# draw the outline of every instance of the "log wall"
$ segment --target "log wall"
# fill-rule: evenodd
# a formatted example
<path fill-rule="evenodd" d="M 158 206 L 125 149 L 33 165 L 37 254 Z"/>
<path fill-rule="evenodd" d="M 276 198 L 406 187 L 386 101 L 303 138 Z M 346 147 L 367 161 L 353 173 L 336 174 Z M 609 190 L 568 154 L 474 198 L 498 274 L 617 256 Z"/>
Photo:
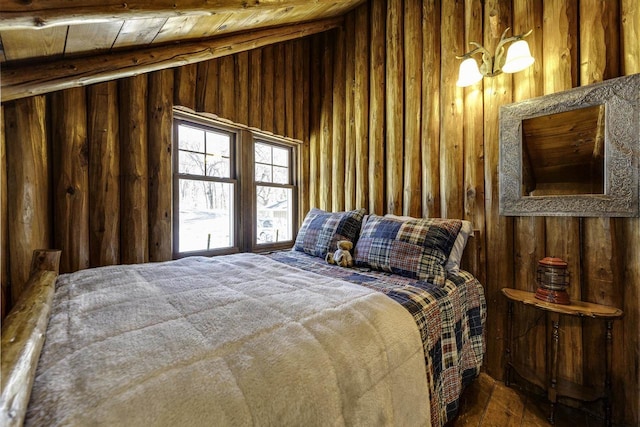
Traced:
<path fill-rule="evenodd" d="M 308 141 L 309 81 L 309 39 L 299 39 L 174 69 L 170 69 L 9 102 L 1 105 L 2 129 L 0 140 L 0 222 L 1 232 L 0 263 L 3 317 L 19 296 L 27 279 L 32 250 L 43 248 L 57 248 L 62 250 L 60 269 L 62 273 L 98 266 L 169 260 L 172 256 L 172 156 L 172 106 L 184 106 L 236 122 L 292 138 Z M 308 163 L 307 145 L 301 145 L 301 158 Z M 309 178 L 305 178 L 299 187 L 306 196 Z M 327 50 L 327 57 L 331 58 L 332 48 Z M 303 202 L 303 209 L 308 210 L 308 202 Z"/>
<path fill-rule="evenodd" d="M 334 154 L 328 166 L 321 146 L 311 145 L 311 158 L 319 157 L 322 168 L 335 171 L 333 175 L 321 173 L 312 194 L 344 185 L 345 203 L 349 207 L 355 193 L 358 204 L 377 214 L 394 213 L 469 219 L 478 231 L 474 245 L 480 253 L 467 255 L 466 264 L 484 283 L 488 303 L 486 372 L 500 380 L 504 373 L 504 344 L 506 336 L 507 304 L 499 290 L 504 286 L 535 291 L 534 279 L 537 260 L 547 255 L 559 256 L 569 263 L 572 278 L 570 297 L 620 307 L 626 315 L 614 324 L 613 397 L 614 421 L 626 425 L 638 425 L 640 399 L 638 361 L 639 353 L 640 221 L 636 219 L 509 217 L 500 216 L 498 202 L 498 114 L 501 105 L 629 74 L 638 73 L 640 8 L 634 0 L 444 0 L 372 0 L 346 16 L 344 34 L 355 33 L 355 44 L 335 33 L 333 40 L 324 40 L 334 48 L 333 59 L 322 59 L 320 75 L 334 73 L 333 103 L 312 109 L 311 123 L 321 123 L 322 129 L 337 125 L 335 111 L 340 111 L 339 124 L 355 122 L 355 139 L 345 142 L 357 146 L 355 171 L 346 169 L 347 179 L 336 182 L 349 163 Z M 508 26 L 517 34 L 534 29 L 528 40 L 536 61 L 534 66 L 520 73 L 491 78 L 464 90 L 455 86 L 460 61 L 454 58 L 472 48 L 467 43 L 476 40 L 492 51 Z M 564 319 L 561 334 L 560 376 L 586 385 L 603 385 L 604 363 L 602 355 L 603 325 L 592 320 Z M 548 325 L 536 310 L 517 310 L 515 331 L 518 360 L 544 377 Z M 311 202 L 327 209 L 342 205 L 334 193 L 333 201 L 319 198 Z M 335 63 L 355 57 L 355 76 Z M 346 90 L 346 108 L 337 104 L 336 90 Z M 602 417 L 602 405 L 590 405 L 589 410 Z M 329 78 L 316 89 L 331 93 L 325 86 Z M 362 115 L 369 115 L 368 127 L 363 124 Z M 371 190 L 362 196 L 363 185 Z M 335 73 L 347 82 L 344 86 Z"/>
<path fill-rule="evenodd" d="M 300 152 L 302 213 L 315 206 L 329 210 L 364 206 L 377 215 L 389 212 L 436 217 L 465 217 L 477 230 L 474 247 L 479 253 L 465 255 L 465 263 L 484 284 L 488 302 L 486 370 L 493 378 L 503 378 L 506 303 L 499 291 L 503 286 L 531 290 L 537 260 L 548 254 L 568 260 L 572 272 L 571 297 L 621 307 L 626 315 L 614 325 L 613 417 L 617 424 L 636 425 L 640 422 L 639 356 L 640 314 L 640 219 L 501 217 L 498 212 L 498 114 L 500 105 L 640 71 L 640 7 L 635 0 L 369 0 L 346 17 L 344 28 L 320 35 L 138 77 L 9 102 L 1 108 L 3 131 L 0 137 L 0 196 L 0 226 L 3 230 L 0 251 L 3 310 L 20 293 L 33 249 L 40 247 L 62 248 L 61 271 L 72 271 L 94 265 L 163 260 L 171 258 L 171 107 L 181 105 L 305 141 Z M 497 76 L 465 89 L 454 87 L 459 61 L 453 57 L 468 51 L 468 42 L 476 40 L 492 50 L 507 25 L 516 33 L 535 30 L 528 39 L 536 64 L 522 73 Z M 600 384 L 603 373 L 599 324 L 586 320 L 565 323 L 561 332 L 561 376 L 588 384 Z M 542 375 L 546 369 L 545 352 L 548 326 L 537 311 L 520 309 L 516 318 L 517 353 L 522 362 Z M 589 409 L 602 416 L 599 404 Z"/>

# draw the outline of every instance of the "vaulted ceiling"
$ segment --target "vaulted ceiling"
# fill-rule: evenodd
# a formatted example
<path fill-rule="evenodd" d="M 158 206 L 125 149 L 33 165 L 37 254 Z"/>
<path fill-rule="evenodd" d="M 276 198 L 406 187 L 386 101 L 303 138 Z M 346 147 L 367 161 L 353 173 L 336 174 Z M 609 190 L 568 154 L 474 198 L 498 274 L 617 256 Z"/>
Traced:
<path fill-rule="evenodd" d="M 315 33 L 341 25 L 341 17 L 364 0 L 149 0 L 127 2 L 108 0 L 34 0 L 27 2 L 20 0 L 3 0 L 0 4 L 0 62 L 2 70 L 2 101 L 100 81 L 119 75 L 123 76 L 200 61 Z"/>

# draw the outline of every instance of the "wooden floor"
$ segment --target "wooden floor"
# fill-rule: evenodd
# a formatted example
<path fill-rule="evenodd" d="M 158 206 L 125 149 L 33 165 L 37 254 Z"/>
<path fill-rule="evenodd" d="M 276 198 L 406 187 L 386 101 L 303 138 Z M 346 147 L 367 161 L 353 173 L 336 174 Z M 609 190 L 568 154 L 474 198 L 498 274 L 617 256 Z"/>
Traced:
<path fill-rule="evenodd" d="M 543 398 L 508 387 L 503 383 L 493 379 L 485 373 L 482 373 L 464 392 L 461 399 L 461 405 L 459 414 L 447 427 L 480 426 L 485 427 L 494 426 L 498 427 L 539 426 L 550 426 L 547 420 L 550 407 L 548 402 Z M 556 419 L 555 427 L 588 427 L 603 426 L 603 420 L 595 418 L 581 411 L 558 404 L 555 415 Z"/>

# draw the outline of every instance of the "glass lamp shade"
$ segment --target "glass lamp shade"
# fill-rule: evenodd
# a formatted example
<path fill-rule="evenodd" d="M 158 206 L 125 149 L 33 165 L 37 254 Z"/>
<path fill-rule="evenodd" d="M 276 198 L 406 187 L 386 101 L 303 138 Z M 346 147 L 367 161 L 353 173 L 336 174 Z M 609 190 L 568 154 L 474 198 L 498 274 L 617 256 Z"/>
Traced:
<path fill-rule="evenodd" d="M 532 65 L 535 60 L 531 55 L 529 47 L 527 42 L 523 40 L 518 40 L 510 45 L 508 49 L 505 62 L 501 70 L 506 73 L 513 73 L 521 71 Z"/>
<path fill-rule="evenodd" d="M 466 87 L 474 84 L 480 81 L 483 77 L 479 70 L 477 63 L 473 58 L 467 58 L 460 64 L 459 71 L 459 76 L 456 85 L 459 87 Z"/>

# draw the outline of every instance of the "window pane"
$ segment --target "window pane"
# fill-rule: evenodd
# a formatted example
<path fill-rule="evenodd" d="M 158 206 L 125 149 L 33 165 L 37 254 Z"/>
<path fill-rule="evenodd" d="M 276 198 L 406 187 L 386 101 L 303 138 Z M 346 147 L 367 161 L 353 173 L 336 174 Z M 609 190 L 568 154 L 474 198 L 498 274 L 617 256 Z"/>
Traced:
<path fill-rule="evenodd" d="M 234 243 L 233 238 L 234 196 L 234 184 L 183 179 L 179 179 L 179 234 L 178 251 L 183 252 L 232 247 Z"/>
<path fill-rule="evenodd" d="M 255 180 L 258 182 L 273 182 L 271 174 L 272 174 L 272 170 L 271 166 L 262 164 L 256 164 L 255 167 Z"/>
<path fill-rule="evenodd" d="M 179 149 L 184 150 L 196 151 L 203 153 L 205 148 L 204 139 L 205 131 L 200 129 L 188 126 L 183 125 L 179 125 L 178 132 L 178 143 Z"/>
<path fill-rule="evenodd" d="M 278 166 L 289 167 L 289 154 L 290 150 L 283 148 L 273 147 L 273 164 Z"/>
<path fill-rule="evenodd" d="M 255 157 L 254 161 L 257 163 L 272 164 L 271 151 L 271 146 L 263 143 L 255 143 Z"/>
<path fill-rule="evenodd" d="M 231 137 L 230 135 L 211 132 L 207 132 L 207 167 L 206 165 L 207 176 L 227 178 L 230 178 L 230 151 Z"/>
<path fill-rule="evenodd" d="M 292 235 L 293 213 L 292 209 L 293 203 L 292 189 L 288 188 L 278 188 L 266 186 L 256 186 L 257 202 L 257 217 L 256 240 L 256 244 L 265 244 L 292 240 Z"/>
<path fill-rule="evenodd" d="M 285 184 L 289 184 L 289 172 L 288 168 L 279 167 L 274 165 L 273 170 L 273 181 L 274 183 Z"/>
<path fill-rule="evenodd" d="M 186 174 L 203 175 L 204 171 L 204 156 L 203 154 L 184 151 L 179 151 L 179 173 Z"/>
<path fill-rule="evenodd" d="M 207 165 L 206 163 L 207 176 L 225 178 L 230 178 L 230 162 L 228 157 L 225 158 L 218 155 L 212 155 L 208 154 L 206 157 Z"/>

